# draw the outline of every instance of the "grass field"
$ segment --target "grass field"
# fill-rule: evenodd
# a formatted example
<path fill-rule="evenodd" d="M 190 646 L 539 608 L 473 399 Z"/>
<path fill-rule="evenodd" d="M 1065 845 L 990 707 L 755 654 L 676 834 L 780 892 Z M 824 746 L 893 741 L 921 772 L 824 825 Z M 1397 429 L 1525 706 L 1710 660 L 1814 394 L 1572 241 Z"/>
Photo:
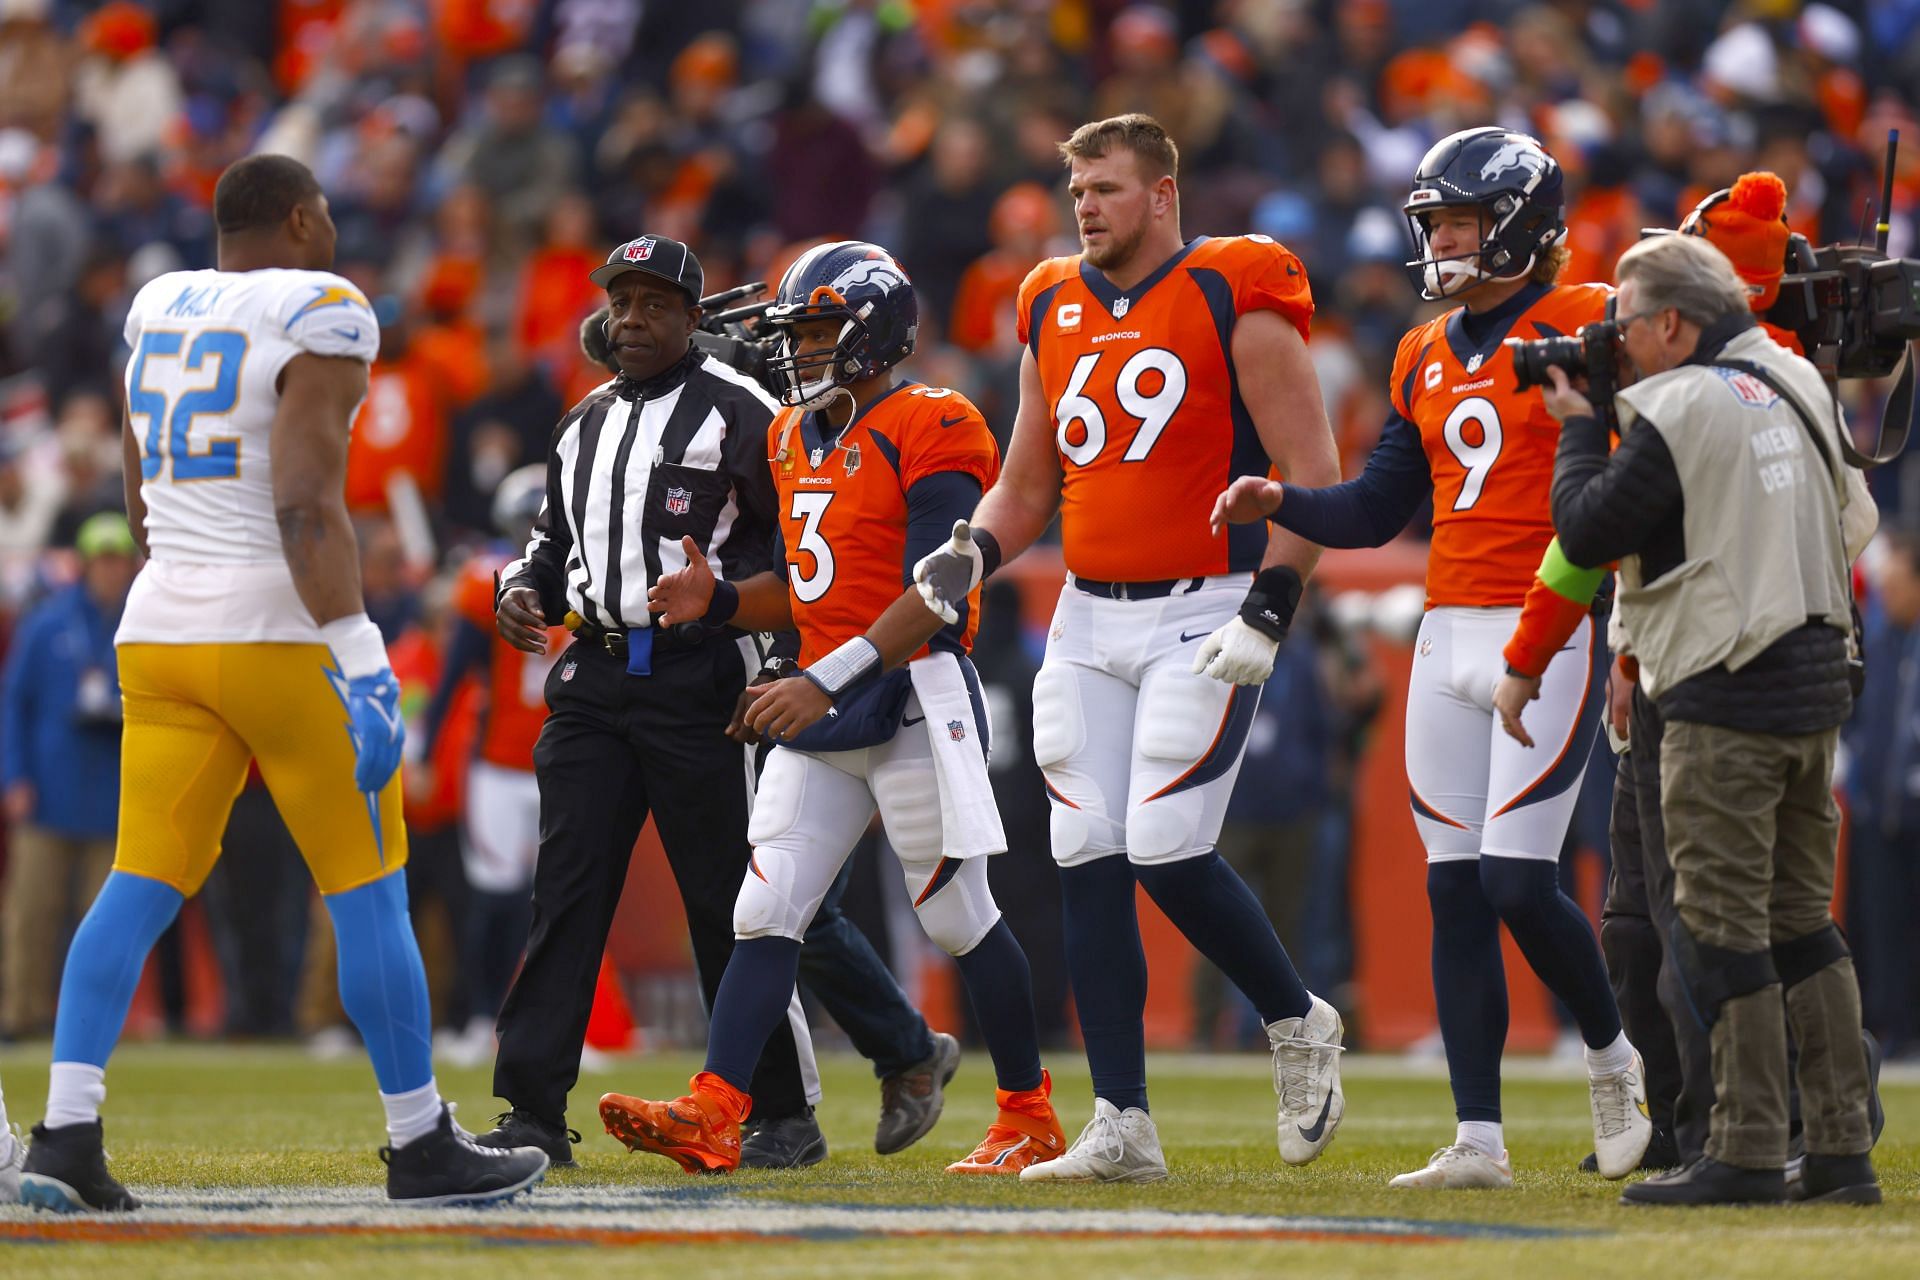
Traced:
<path fill-rule="evenodd" d="M 673 1097 L 697 1063 L 685 1056 L 646 1056 L 581 1080 L 574 1122 L 587 1132 L 579 1170 L 558 1172 L 514 1209 L 418 1216 L 380 1208 L 379 1119 L 362 1062 L 319 1063 L 292 1049 L 142 1046 L 122 1050 L 113 1063 L 106 1132 L 118 1175 L 156 1208 L 128 1219 L 79 1221 L 0 1208 L 0 1275 L 10 1277 L 517 1276 L 589 1276 L 609 1268 L 774 1276 L 1246 1276 L 1297 1267 L 1310 1276 L 1455 1276 L 1886 1277 L 1920 1277 L 1920 1082 L 1911 1074 L 1885 1088 L 1889 1124 L 1876 1158 L 1889 1203 L 1879 1209 L 1653 1210 L 1618 1207 L 1618 1187 L 1573 1169 L 1589 1144 L 1584 1088 L 1573 1077 L 1511 1063 L 1504 1107 L 1519 1187 L 1508 1193 L 1414 1193 L 1387 1190 L 1386 1178 L 1417 1164 L 1452 1131 L 1445 1079 L 1394 1060 L 1355 1058 L 1346 1063 L 1347 1118 L 1328 1154 L 1306 1170 L 1281 1166 L 1272 1144 L 1272 1090 L 1265 1058 L 1158 1057 L 1152 1065 L 1155 1113 L 1173 1176 L 1151 1187 L 1039 1187 L 942 1175 L 941 1165 L 970 1147 L 991 1115 L 990 1079 L 981 1053 L 964 1062 L 940 1126 L 911 1151 L 883 1160 L 870 1150 L 877 1091 L 862 1061 L 825 1059 L 830 1160 L 809 1172 L 691 1179 L 663 1160 L 629 1156 L 588 1121 L 603 1090 Z M 18 1122 L 35 1116 L 46 1085 L 44 1046 L 0 1052 L 8 1108 Z M 449 1071 L 440 1081 L 473 1129 L 495 1109 L 484 1071 Z M 1055 1054 L 1056 1098 L 1071 1136 L 1091 1105 L 1081 1062 Z M 102 1227 L 150 1235 L 111 1243 L 70 1237 Z"/>

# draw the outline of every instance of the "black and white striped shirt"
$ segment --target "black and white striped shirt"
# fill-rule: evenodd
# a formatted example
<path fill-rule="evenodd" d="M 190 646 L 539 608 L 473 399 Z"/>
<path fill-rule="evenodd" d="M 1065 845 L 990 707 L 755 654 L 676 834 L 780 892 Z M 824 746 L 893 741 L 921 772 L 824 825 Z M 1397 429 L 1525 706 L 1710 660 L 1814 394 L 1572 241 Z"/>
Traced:
<path fill-rule="evenodd" d="M 777 407 L 752 379 L 694 348 L 682 363 L 642 384 L 621 376 L 595 390 L 564 416 L 555 430 L 548 458 L 547 497 L 526 553 L 501 573 L 501 588 L 533 586 L 549 623 L 558 625 L 569 611 L 609 631 L 650 626 L 647 592 L 658 576 L 686 567 L 681 538 L 692 535 L 718 577 L 736 580 L 773 567 L 776 501 L 767 455 L 768 429 Z"/>

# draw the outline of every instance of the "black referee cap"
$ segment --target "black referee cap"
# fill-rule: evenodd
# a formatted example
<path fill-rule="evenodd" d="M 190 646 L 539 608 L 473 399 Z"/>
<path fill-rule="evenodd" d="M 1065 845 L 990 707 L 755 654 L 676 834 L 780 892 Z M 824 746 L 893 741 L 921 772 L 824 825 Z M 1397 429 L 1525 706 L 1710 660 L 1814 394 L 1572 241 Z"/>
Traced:
<path fill-rule="evenodd" d="M 704 291 L 704 273 L 699 261 L 685 244 L 664 236 L 642 235 L 614 249 L 604 264 L 590 273 L 591 283 L 604 288 L 620 275 L 633 271 L 646 272 L 669 282 L 687 292 L 691 302 L 697 304 Z"/>

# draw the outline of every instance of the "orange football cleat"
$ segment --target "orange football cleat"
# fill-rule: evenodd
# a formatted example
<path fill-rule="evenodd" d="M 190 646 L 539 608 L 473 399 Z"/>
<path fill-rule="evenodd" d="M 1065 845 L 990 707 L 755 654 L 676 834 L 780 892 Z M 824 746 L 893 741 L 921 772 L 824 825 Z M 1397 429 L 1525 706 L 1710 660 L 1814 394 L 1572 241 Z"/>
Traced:
<path fill-rule="evenodd" d="M 690 1081 L 690 1094 L 670 1102 L 657 1102 L 611 1093 L 602 1096 L 598 1109 L 606 1131 L 632 1151 L 650 1152 L 671 1158 L 689 1173 L 730 1173 L 739 1166 L 741 1152 L 740 1123 L 750 1109 L 750 1097 L 718 1077 L 703 1071 Z"/>
<path fill-rule="evenodd" d="M 1020 1092 L 996 1091 L 999 1113 L 976 1149 L 965 1158 L 947 1166 L 947 1173 L 1017 1176 L 1027 1166 L 1059 1157 L 1066 1147 L 1063 1131 L 1050 1102 L 1051 1076 L 1043 1070 L 1040 1088 Z"/>

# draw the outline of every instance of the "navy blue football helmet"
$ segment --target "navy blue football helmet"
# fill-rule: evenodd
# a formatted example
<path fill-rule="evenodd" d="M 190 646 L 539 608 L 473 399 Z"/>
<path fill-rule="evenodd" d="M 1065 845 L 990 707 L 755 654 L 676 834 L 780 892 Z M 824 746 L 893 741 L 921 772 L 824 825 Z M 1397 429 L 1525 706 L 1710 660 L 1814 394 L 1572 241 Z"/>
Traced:
<path fill-rule="evenodd" d="M 1424 298 L 1432 301 L 1452 297 L 1487 279 L 1514 278 L 1531 270 L 1539 255 L 1559 243 L 1566 233 L 1564 181 L 1560 167 L 1535 138 L 1498 127 L 1482 127 L 1454 133 L 1433 146 L 1418 166 L 1403 210 L 1419 256 L 1406 264 Z M 1426 214 L 1447 206 L 1475 206 L 1486 213 L 1482 243 L 1473 253 L 1435 259 L 1430 248 Z"/>
<path fill-rule="evenodd" d="M 900 363 L 915 350 L 918 315 L 917 301 L 909 277 L 888 251 L 868 242 L 844 241 L 819 246 L 804 253 L 786 272 L 765 318 L 780 334 L 780 342 L 768 366 L 786 405 L 812 410 L 824 406 L 840 388 L 875 375 Z M 822 319 L 838 319 L 843 323 L 834 348 L 799 355 L 791 325 Z"/>

